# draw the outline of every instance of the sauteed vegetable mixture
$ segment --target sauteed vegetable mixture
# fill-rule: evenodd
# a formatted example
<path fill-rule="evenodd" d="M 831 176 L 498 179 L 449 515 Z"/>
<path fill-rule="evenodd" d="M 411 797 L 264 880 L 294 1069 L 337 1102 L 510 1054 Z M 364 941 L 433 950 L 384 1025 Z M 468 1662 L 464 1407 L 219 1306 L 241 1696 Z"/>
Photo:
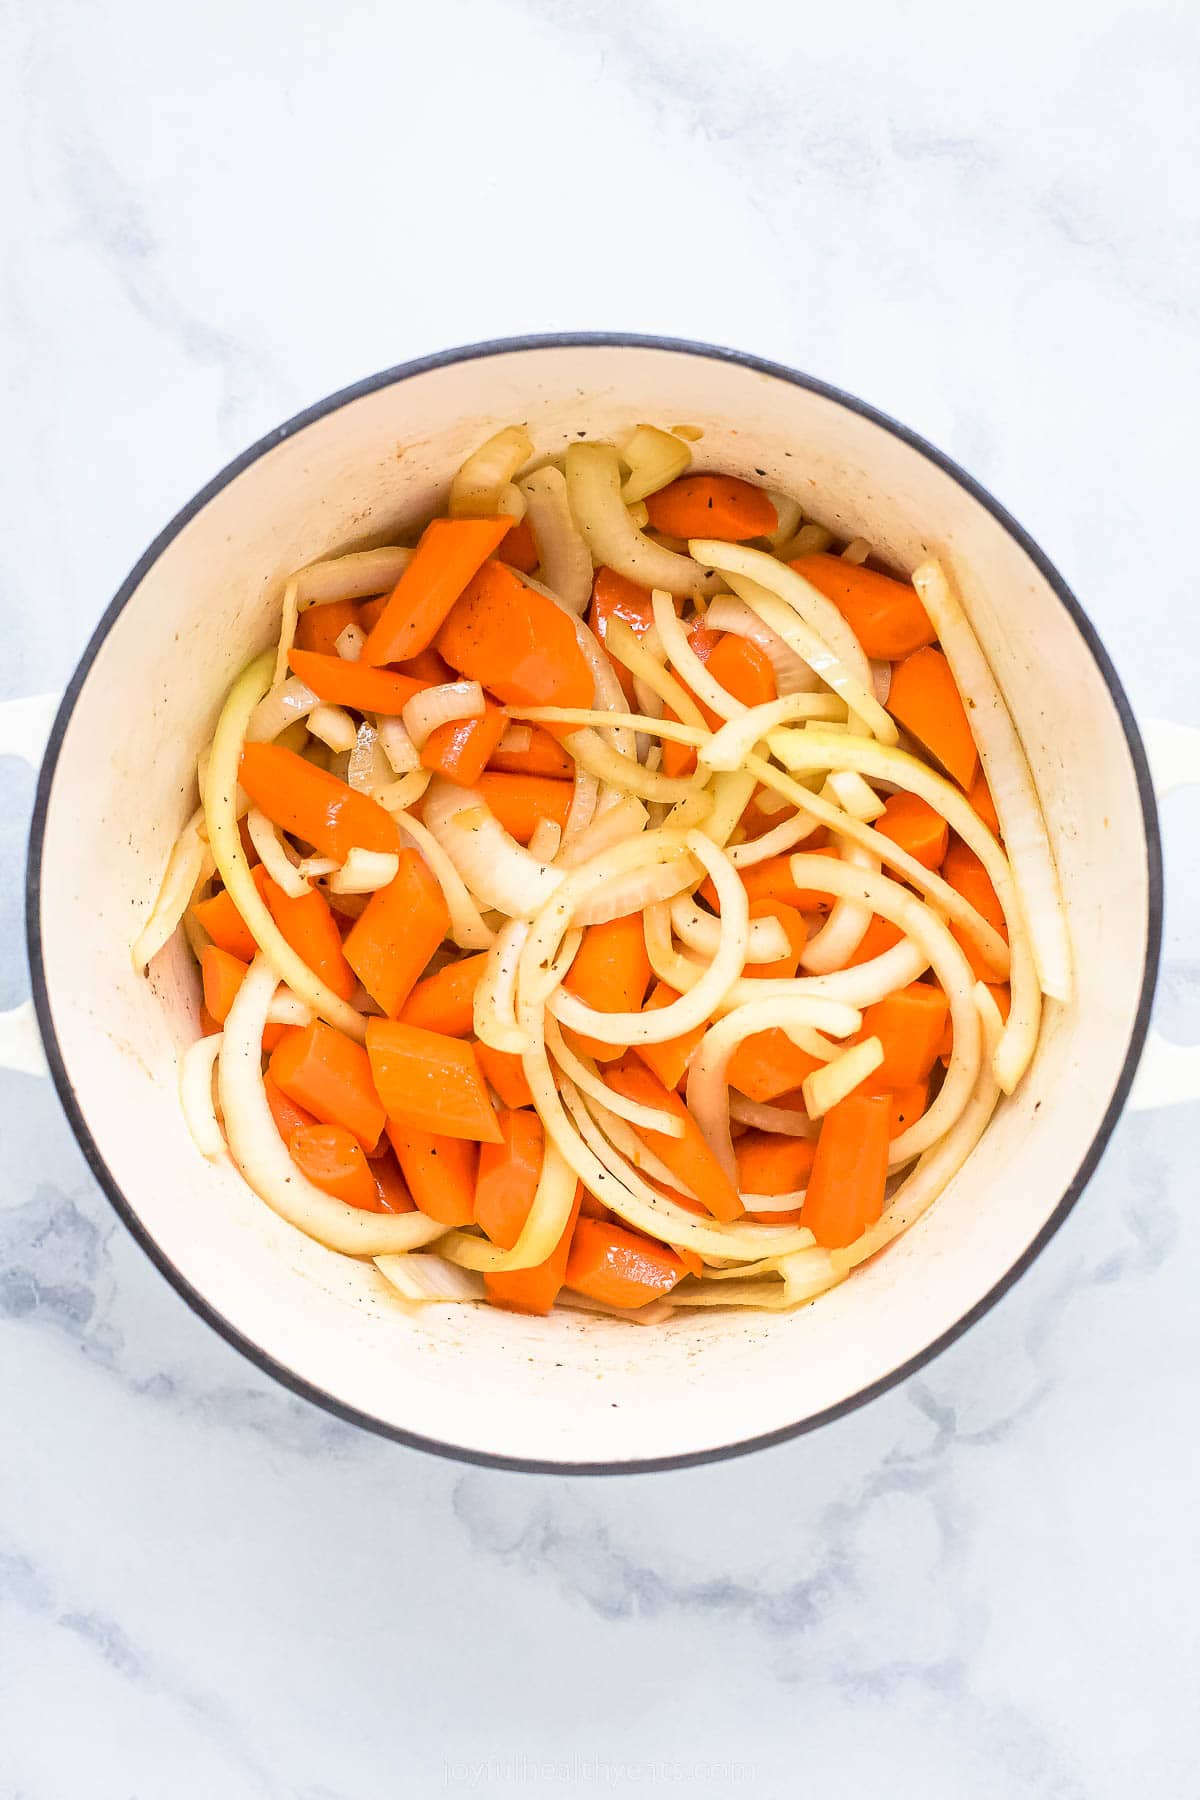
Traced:
<path fill-rule="evenodd" d="M 232 686 L 198 771 L 201 803 L 176 844 L 158 901 L 133 953 L 142 969 L 181 928 L 200 966 L 202 1034 L 181 1059 L 181 1103 L 202 1153 L 231 1158 L 257 1196 L 336 1252 L 370 1259 L 407 1303 L 480 1301 L 537 1315 L 566 1304 L 654 1324 L 679 1307 L 795 1308 L 841 1280 L 919 1218 L 957 1171 L 1034 1055 L 1044 1001 L 1069 998 L 1072 958 L 1041 805 L 1015 727 L 951 581 L 936 560 L 901 579 L 859 538 L 841 546 L 791 498 L 692 464 L 697 432 L 641 425 L 618 444 L 578 441 L 546 460 L 519 425 L 501 431 L 470 456 L 415 543 L 347 554 L 302 568 L 285 584 L 278 644 L 254 659 Z"/>

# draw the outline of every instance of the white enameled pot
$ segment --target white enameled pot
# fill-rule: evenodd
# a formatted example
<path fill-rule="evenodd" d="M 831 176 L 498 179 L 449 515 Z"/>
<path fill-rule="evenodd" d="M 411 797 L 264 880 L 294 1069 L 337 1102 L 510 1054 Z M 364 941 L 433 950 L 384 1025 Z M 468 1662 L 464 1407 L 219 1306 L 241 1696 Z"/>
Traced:
<path fill-rule="evenodd" d="M 329 399 L 267 437 L 221 473 L 153 543 L 105 615 L 56 714 L 37 795 L 29 868 L 29 942 L 37 1020 L 61 1098 L 93 1170 L 125 1221 L 190 1304 L 267 1371 L 342 1416 L 428 1449 L 515 1466 L 607 1470 L 679 1465 L 779 1439 L 834 1416 L 907 1374 L 980 1314 L 1030 1261 L 1079 1196 L 1126 1099 L 1145 1035 L 1162 918 L 1156 813 L 1141 742 L 1115 674 L 1085 615 L 1035 546 L 1004 512 L 940 454 L 860 403 L 783 368 L 700 346 L 627 337 L 527 339 L 460 350 L 392 370 Z M 389 540 L 443 503 L 451 473 L 482 438 L 512 420 L 525 420 L 539 453 L 649 420 L 702 426 L 696 459 L 788 491 L 842 536 L 865 535 L 888 562 L 906 570 L 934 550 L 951 566 L 1016 717 L 1040 787 L 1062 876 L 1079 971 L 1072 1005 L 1051 1009 L 1033 1068 L 948 1191 L 913 1231 L 817 1304 L 790 1315 L 687 1313 L 653 1330 L 570 1312 L 539 1321 L 474 1306 L 404 1312 L 373 1267 L 331 1253 L 280 1221 L 229 1166 L 206 1164 L 189 1139 L 177 1101 L 176 1058 L 197 1031 L 198 979 L 185 946 L 169 945 L 144 979 L 134 974 L 128 949 L 153 902 L 173 838 L 195 804 L 194 764 L 233 676 L 276 633 L 281 586 L 289 571 L 326 553 Z M 36 1047 L 26 1019 L 11 1016 L 0 1036 L 0 1059 L 30 1067 Z M 0 725 L 0 749 L 31 749 L 40 722 L 35 702 Z M 1197 1086 L 1195 1060 L 1165 1072 L 1178 1091 Z"/>

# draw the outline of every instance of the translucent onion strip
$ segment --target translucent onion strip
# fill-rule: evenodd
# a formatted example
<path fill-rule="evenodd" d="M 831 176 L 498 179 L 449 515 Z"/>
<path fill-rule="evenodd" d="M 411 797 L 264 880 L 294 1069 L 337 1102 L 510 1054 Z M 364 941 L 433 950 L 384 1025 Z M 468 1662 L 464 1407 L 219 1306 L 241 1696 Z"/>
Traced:
<path fill-rule="evenodd" d="M 252 844 L 267 874 L 290 899 L 302 898 L 310 891 L 308 882 L 288 855 L 280 833 L 274 824 L 256 808 L 251 807 L 246 814 L 246 828 Z"/>
<path fill-rule="evenodd" d="M 307 726 L 310 733 L 337 753 L 353 751 L 357 736 L 357 726 L 349 713 L 342 707 L 326 703 L 321 703 L 313 708 L 307 719 Z"/>
<path fill-rule="evenodd" d="M 518 964 L 530 930 L 528 921 L 512 920 L 500 930 L 489 952 L 483 975 L 475 988 L 473 999 L 473 1021 L 476 1038 L 495 1050 L 520 1055 L 530 1047 L 527 1033 L 517 1026 L 514 1010 Z"/>
<path fill-rule="evenodd" d="M 630 794 L 616 797 L 616 802 L 605 810 L 594 813 L 591 823 L 575 838 L 566 833 L 556 862 L 563 867 L 577 866 L 613 846 L 641 834 L 648 824 L 648 813 L 644 804 Z M 568 814 L 568 829 L 572 823 Z"/>
<path fill-rule="evenodd" d="M 393 772 L 391 765 L 381 746 L 377 729 L 370 721 L 364 719 L 358 728 L 354 747 L 350 753 L 347 771 L 347 782 L 353 789 L 373 797 L 392 784 Z"/>
<path fill-rule="evenodd" d="M 360 625 L 352 622 L 344 627 L 335 640 L 334 646 L 336 654 L 343 660 L 352 661 L 360 661 L 367 634 Z"/>
<path fill-rule="evenodd" d="M 321 560 L 298 571 L 295 577 L 299 610 L 307 610 L 310 606 L 345 600 L 363 599 L 390 592 L 412 560 L 414 552 L 410 547 L 386 546 Z"/>
<path fill-rule="evenodd" d="M 193 1141 L 202 1155 L 209 1160 L 217 1159 L 225 1149 L 225 1138 L 216 1115 L 213 1092 L 213 1072 L 222 1046 L 223 1034 L 219 1032 L 194 1040 L 183 1052 L 179 1066 L 179 1096 L 184 1118 Z"/>
<path fill-rule="evenodd" d="M 427 825 L 416 820 L 406 811 L 397 811 L 393 815 L 399 828 L 418 850 L 441 887 L 451 919 L 450 939 L 460 948 L 471 950 L 489 949 L 494 941 L 494 934 L 484 921 L 477 903 L 450 856 Z"/>
<path fill-rule="evenodd" d="M 683 685 L 671 675 L 624 620 L 614 616 L 609 619 L 605 640 L 608 652 L 662 700 L 676 715 L 679 721 L 709 735 L 709 728 L 693 697 Z"/>
<path fill-rule="evenodd" d="M 415 1305 L 466 1303 L 487 1300 L 486 1288 L 479 1275 L 448 1262 L 439 1254 L 415 1252 L 406 1254 L 377 1256 L 373 1259 L 376 1267 L 403 1300 Z"/>
<path fill-rule="evenodd" d="M 291 725 L 306 718 L 320 704 L 316 694 L 296 676 L 288 676 L 271 687 L 250 718 L 245 737 L 248 742 L 272 741 Z"/>
<path fill-rule="evenodd" d="M 817 1138 L 819 1127 L 804 1113 L 753 1101 L 731 1089 L 729 1097 L 730 1116 L 733 1121 L 757 1129 L 785 1136 L 811 1140 Z"/>
<path fill-rule="evenodd" d="M 617 452 L 610 444 L 576 443 L 568 446 L 565 457 L 565 472 L 571 511 L 596 563 L 604 564 L 647 588 L 661 587 L 675 594 L 706 595 L 718 591 L 722 584 L 712 573 L 685 556 L 666 550 L 654 543 L 630 522 L 621 493 L 621 473 Z"/>
<path fill-rule="evenodd" d="M 716 954 L 720 939 L 720 920 L 702 909 L 689 898 L 679 897 L 670 904 L 670 920 L 675 933 L 685 945 L 710 960 Z M 777 961 L 789 954 L 789 941 L 779 920 L 772 916 L 749 920 L 746 959 L 747 964 Z"/>
<path fill-rule="evenodd" d="M 591 593 L 593 574 L 592 559 L 587 544 L 576 526 L 569 504 L 565 477 L 557 467 L 548 466 L 533 473 L 519 483 L 526 500 L 528 522 L 537 547 L 541 578 L 571 612 L 579 616 L 585 612 Z"/>
<path fill-rule="evenodd" d="M 733 771 L 742 767 L 746 757 L 769 731 L 800 721 L 845 721 L 846 704 L 835 694 L 798 693 L 750 708 L 740 705 L 737 715 L 727 715 L 727 722 L 711 736 L 698 753 L 700 764 L 715 770 Z"/>
<path fill-rule="evenodd" d="M 809 973 L 815 975 L 827 974 L 845 967 L 859 948 L 870 926 L 871 914 L 869 907 L 854 899 L 841 898 L 836 901 L 826 921 L 808 942 L 801 953 L 801 966 Z M 842 845 L 841 861 L 854 866 L 879 870 L 879 861 L 856 845 L 851 843 Z"/>
<path fill-rule="evenodd" d="M 452 479 L 447 509 L 450 517 L 486 517 L 507 509 L 500 506 L 502 493 L 520 468 L 533 454 L 533 443 L 522 426 L 509 426 L 494 434 L 468 456 Z"/>
<path fill-rule="evenodd" d="M 398 853 L 369 851 L 355 845 L 350 850 L 343 865 L 331 875 L 328 885 L 331 892 L 341 895 L 368 894 L 379 890 L 394 880 L 399 868 Z"/>
<path fill-rule="evenodd" d="M 587 1110 L 608 1141 L 636 1170 L 673 1193 L 698 1202 L 698 1197 L 690 1186 L 674 1173 L 652 1152 L 626 1119 L 616 1113 L 595 1096 L 585 1095 L 584 1100 Z"/>
<path fill-rule="evenodd" d="M 402 720 L 410 740 L 418 752 L 422 750 L 433 731 L 442 725 L 484 716 L 485 705 L 482 687 L 477 681 L 458 681 L 435 685 L 417 692 L 402 708 Z"/>
<path fill-rule="evenodd" d="M 807 663 L 741 599 L 732 595 L 718 595 L 711 601 L 705 621 L 708 628 L 742 637 L 755 644 L 771 661 L 778 693 L 781 697 L 801 692 L 814 692 L 820 687 L 820 679 Z"/>
<path fill-rule="evenodd" d="M 788 818 L 758 838 L 731 847 L 730 858 L 739 869 L 744 869 L 790 850 L 819 829 L 819 822 L 812 814 L 798 806 Z"/>
<path fill-rule="evenodd" d="M 628 439 L 621 446 L 620 457 L 630 471 L 621 488 L 622 499 L 627 506 L 642 501 L 649 495 L 659 491 L 687 471 L 691 462 L 691 452 L 687 443 L 677 436 L 648 424 L 639 424 Z"/>
<path fill-rule="evenodd" d="M 699 540 L 690 546 L 693 556 L 700 560 L 712 553 L 711 566 L 720 570 L 739 594 L 743 594 L 742 582 L 748 582 L 776 597 L 815 634 L 857 684 L 868 691 L 871 687 L 869 661 L 854 632 L 837 606 L 787 563 L 763 551 L 745 545 L 724 543 L 714 540 Z"/>
<path fill-rule="evenodd" d="M 878 1037 L 872 1036 L 846 1050 L 839 1056 L 811 1073 L 801 1085 L 806 1110 L 810 1119 L 818 1120 L 834 1106 L 853 1092 L 882 1065 L 884 1058 L 883 1045 Z"/>
<path fill-rule="evenodd" d="M 200 833 L 204 822 L 203 809 L 198 809 L 186 823 L 172 848 L 160 888 L 150 915 L 134 943 L 131 954 L 135 970 L 142 975 L 149 963 L 168 942 L 184 917 L 196 888 L 213 872 L 214 860 L 209 844 Z"/>
<path fill-rule="evenodd" d="M 680 678 L 701 703 L 706 705 L 724 721 L 746 713 L 747 706 L 730 693 L 712 674 L 691 646 L 688 633 L 677 614 L 671 595 L 660 588 L 652 592 L 652 610 L 655 629 L 669 662 Z M 731 768 L 737 764 L 723 764 Z"/>
<path fill-rule="evenodd" d="M 390 717 L 379 719 L 377 730 L 378 742 L 388 763 L 396 775 L 404 775 L 415 771 L 421 766 L 419 753 L 401 719 Z"/>
<path fill-rule="evenodd" d="M 388 811 L 396 815 L 414 806 L 422 797 L 432 778 L 432 772 L 424 769 L 418 769 L 404 775 L 398 780 L 374 791 L 373 798 Z"/>
<path fill-rule="evenodd" d="M 459 787 L 439 777 L 431 783 L 424 801 L 424 823 L 476 901 L 511 918 L 531 918 L 564 879 L 560 870 L 536 860 L 505 831 L 477 790 Z M 459 816 L 465 814 L 472 823 L 462 823 Z"/>
<path fill-rule="evenodd" d="M 608 1086 L 593 1065 L 577 1056 L 564 1039 L 561 1030 L 551 1015 L 545 1020 L 545 1039 L 549 1052 L 562 1071 L 584 1095 L 599 1102 L 610 1112 L 636 1126 L 655 1131 L 669 1137 L 681 1138 L 684 1131 L 683 1121 L 672 1114 L 627 1098 Z"/>
<path fill-rule="evenodd" d="M 551 1137 L 546 1142 L 541 1172 L 535 1195 L 516 1243 L 510 1250 L 498 1249 L 480 1238 L 453 1231 L 439 1246 L 439 1253 L 461 1267 L 487 1272 L 508 1272 L 534 1267 L 546 1261 L 559 1243 L 570 1219 L 577 1183 L 576 1174 Z"/>
<path fill-rule="evenodd" d="M 704 723 L 697 726 L 663 719 L 650 714 L 622 712 L 611 714 L 596 710 L 556 707 L 526 707 L 512 706 L 507 709 L 513 718 L 541 723 L 594 728 L 610 725 L 625 727 L 632 732 L 646 733 L 666 741 L 695 748 L 707 742 L 712 735 Z"/>
<path fill-rule="evenodd" d="M 671 803 L 687 798 L 695 792 L 698 785 L 696 777 L 671 777 L 650 770 L 631 757 L 622 755 L 608 745 L 593 731 L 583 729 L 572 733 L 565 744 L 568 751 L 587 771 L 621 791 L 642 799 Z"/>
<path fill-rule="evenodd" d="M 886 802 L 853 770 L 835 770 L 829 775 L 820 796 L 828 803 L 839 807 L 861 822 L 871 823 L 886 811 Z"/>

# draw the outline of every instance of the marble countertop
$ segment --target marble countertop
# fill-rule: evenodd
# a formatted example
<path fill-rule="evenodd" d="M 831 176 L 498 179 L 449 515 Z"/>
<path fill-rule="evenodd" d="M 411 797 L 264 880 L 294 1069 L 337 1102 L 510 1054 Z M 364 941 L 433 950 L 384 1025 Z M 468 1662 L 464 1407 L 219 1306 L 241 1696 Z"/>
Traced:
<path fill-rule="evenodd" d="M 1023 520 L 1084 599 L 1142 715 L 1200 722 L 1200 640 L 1193 626 L 1197 337 L 1197 30 L 1188 6 L 868 4 L 824 8 L 694 0 L 444 0 L 439 7 L 215 1 L 204 8 L 18 0 L 4 14 L 3 350 L 9 425 L 0 697 L 61 687 L 105 602 L 161 524 L 229 457 L 299 407 L 374 369 L 457 342 L 540 329 L 620 328 L 705 338 L 776 357 L 864 395 L 956 456 Z M 192 1316 L 127 1236 L 88 1174 L 47 1083 L 0 1078 L 0 1797 L 4 1800 L 358 1800 L 449 1792 L 877 1795 L 907 1800 L 1113 1800 L 1195 1791 L 1197 1574 L 1195 1108 L 1127 1116 L 1083 1202 L 1018 1287 L 956 1346 L 902 1387 L 819 1434 L 739 1462 L 654 1477 L 560 1480 L 462 1468 L 356 1433 L 273 1385 Z M 1159 1026 L 1178 1040 L 1197 1034 L 1200 810 L 1194 789 L 1165 809 L 1169 896 Z M 0 1009 L 27 993 L 19 891 L 33 779 L 0 760 Z"/>

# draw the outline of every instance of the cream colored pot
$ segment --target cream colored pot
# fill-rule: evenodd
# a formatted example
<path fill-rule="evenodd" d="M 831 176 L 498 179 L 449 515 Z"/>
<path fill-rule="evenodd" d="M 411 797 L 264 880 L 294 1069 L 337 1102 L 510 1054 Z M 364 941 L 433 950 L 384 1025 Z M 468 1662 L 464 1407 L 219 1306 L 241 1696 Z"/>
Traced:
<path fill-rule="evenodd" d="M 781 1438 L 834 1416 L 907 1374 L 978 1316 L 1028 1264 L 1080 1195 L 1126 1098 L 1145 1035 L 1162 919 L 1158 833 L 1145 756 L 1126 699 L 1092 627 L 1045 558 L 994 502 L 929 446 L 857 402 L 785 369 L 702 347 L 636 339 L 550 338 L 473 347 L 395 369 L 321 403 L 239 457 L 164 530 L 110 606 L 57 712 L 38 791 L 30 857 L 29 937 L 37 1020 L 61 1098 L 91 1166 L 123 1218 L 188 1302 L 267 1371 L 335 1412 L 398 1438 L 455 1455 L 528 1467 L 627 1468 L 679 1465 Z M 540 453 L 580 436 L 605 437 L 643 419 L 703 427 L 697 459 L 796 493 L 806 511 L 906 570 L 934 550 L 952 567 L 1014 712 L 1036 773 L 1061 870 L 1078 964 L 1078 994 L 1069 1009 L 1052 1009 L 1032 1071 L 942 1199 L 912 1232 L 829 1296 L 792 1315 L 700 1314 L 652 1330 L 568 1312 L 541 1321 L 470 1306 L 404 1312 L 373 1268 L 332 1254 L 277 1219 L 228 1166 L 209 1166 L 192 1146 L 176 1101 L 176 1057 L 197 1032 L 197 977 L 183 944 L 168 946 L 145 980 L 133 974 L 128 947 L 153 903 L 171 841 L 195 803 L 194 765 L 231 679 L 276 633 L 281 583 L 289 570 L 331 551 L 390 538 L 443 503 L 451 474 L 470 449 L 502 424 L 524 419 Z M 0 746 L 32 751 L 40 714 L 34 701 L 3 718 Z M 4 1055 L 29 1067 L 35 1047 L 20 1018 L 7 1020 Z M 1181 1092 L 1196 1075 L 1173 1067 L 1167 1076 Z"/>

